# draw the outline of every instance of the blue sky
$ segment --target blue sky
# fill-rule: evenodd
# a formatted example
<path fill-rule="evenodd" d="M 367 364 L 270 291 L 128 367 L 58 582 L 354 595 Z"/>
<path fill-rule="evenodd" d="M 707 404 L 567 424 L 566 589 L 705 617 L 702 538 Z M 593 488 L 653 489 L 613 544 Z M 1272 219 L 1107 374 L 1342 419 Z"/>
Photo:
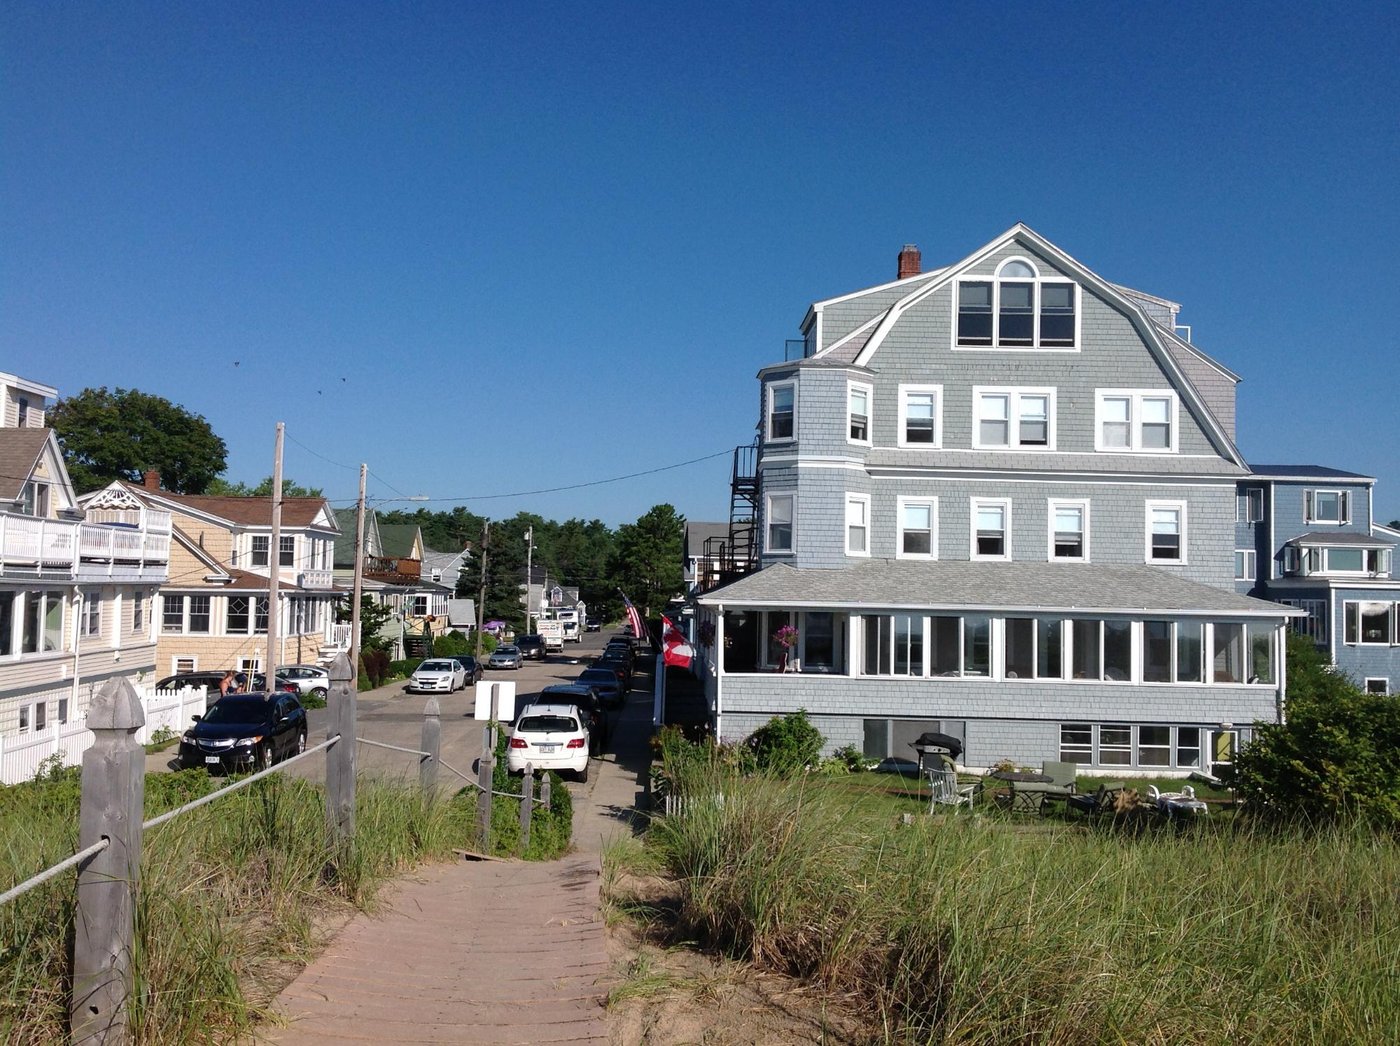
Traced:
<path fill-rule="evenodd" d="M 917 242 L 928 266 L 955 261 L 1022 220 L 1108 279 L 1180 302 L 1197 344 L 1239 374 L 1239 442 L 1251 461 L 1320 463 L 1376 476 L 1380 518 L 1400 517 L 1396 395 L 1400 385 L 1400 281 L 1391 252 L 1400 240 L 1400 23 L 1392 5 L 1164 4 L 704 4 L 51 4 L 10 0 L 0 17 L 0 367 L 74 394 L 86 386 L 139 387 L 205 416 L 229 445 L 229 479 L 254 482 L 271 471 L 274 422 L 287 422 L 286 474 L 342 502 L 354 498 L 359 461 L 370 463 L 372 496 L 424 495 L 498 518 L 520 511 L 628 522 L 663 500 L 694 520 L 728 517 L 728 450 L 750 439 L 757 416 L 756 370 L 779 359 L 810 301 L 893 279 L 899 246 Z M 549 495 L 490 497 L 630 474 L 709 455 L 721 457 L 635 479 Z"/>

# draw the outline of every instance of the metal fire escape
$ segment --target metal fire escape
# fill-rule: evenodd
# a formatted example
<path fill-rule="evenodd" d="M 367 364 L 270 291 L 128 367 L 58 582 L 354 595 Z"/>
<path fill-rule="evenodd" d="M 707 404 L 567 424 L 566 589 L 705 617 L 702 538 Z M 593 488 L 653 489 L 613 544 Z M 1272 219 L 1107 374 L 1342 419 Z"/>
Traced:
<path fill-rule="evenodd" d="M 757 570 L 757 531 L 759 515 L 759 480 L 757 471 L 758 444 L 735 447 L 731 480 L 731 501 L 728 533 L 726 538 L 707 538 L 704 545 L 704 568 L 701 589 L 706 591 L 735 580 Z"/>

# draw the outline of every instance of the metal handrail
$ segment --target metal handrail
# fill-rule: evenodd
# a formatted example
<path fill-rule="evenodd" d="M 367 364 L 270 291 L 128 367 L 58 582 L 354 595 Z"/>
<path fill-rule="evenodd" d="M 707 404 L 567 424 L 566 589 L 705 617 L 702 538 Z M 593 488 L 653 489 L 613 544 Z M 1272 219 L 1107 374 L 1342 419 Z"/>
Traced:
<path fill-rule="evenodd" d="M 357 737 L 356 742 L 380 748 L 431 758 L 431 753 L 423 750 L 416 750 L 375 741 L 365 738 Z"/>
<path fill-rule="evenodd" d="M 143 822 L 143 830 L 152 828 L 166 822 L 183 813 L 207 804 L 224 795 L 245 787 L 274 773 L 279 773 L 294 763 L 331 747 L 341 739 L 341 735 L 336 735 L 324 742 L 292 757 L 275 766 L 258 772 L 175 809 Z M 101 852 L 110 845 L 110 839 L 105 837 L 99 841 L 17 885 L 0 895 L 0 904 L 4 904 L 87 859 Z"/>

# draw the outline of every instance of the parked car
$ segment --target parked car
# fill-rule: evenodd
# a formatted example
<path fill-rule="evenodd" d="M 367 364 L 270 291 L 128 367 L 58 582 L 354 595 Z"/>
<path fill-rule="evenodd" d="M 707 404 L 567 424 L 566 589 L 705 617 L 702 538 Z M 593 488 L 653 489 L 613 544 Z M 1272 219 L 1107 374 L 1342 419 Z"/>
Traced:
<path fill-rule="evenodd" d="M 466 686 L 474 686 L 484 676 L 484 670 L 480 661 L 473 655 L 454 655 L 452 659 L 461 664 L 466 674 Z"/>
<path fill-rule="evenodd" d="M 156 682 L 156 690 L 171 690 L 189 687 L 205 689 L 207 700 L 214 701 L 223 696 L 220 687 L 226 671 L 193 671 L 173 674 Z M 243 677 L 238 692 L 249 693 L 265 693 L 265 676 L 261 673 L 254 673 L 250 680 L 246 673 L 237 673 Z M 300 693 L 297 683 L 278 675 L 276 689 L 280 692 Z"/>
<path fill-rule="evenodd" d="M 616 673 L 609 667 L 588 667 L 576 679 L 577 683 L 593 687 L 598 693 L 605 706 L 611 708 L 621 708 L 625 702 L 625 693 Z"/>
<path fill-rule="evenodd" d="M 528 762 L 535 771 L 553 770 L 573 773 L 580 782 L 588 781 L 590 739 L 585 719 L 576 704 L 532 703 L 521 709 L 507 744 L 507 770 L 515 774 L 523 773 Z"/>
<path fill-rule="evenodd" d="M 413 673 L 405 688 L 410 692 L 445 692 L 450 693 L 466 686 L 466 670 L 457 659 L 450 658 L 434 658 L 423 661 Z"/>
<path fill-rule="evenodd" d="M 325 699 L 329 691 L 330 683 L 329 673 L 325 668 L 315 665 L 298 664 L 278 667 L 277 674 L 279 681 L 284 679 L 294 684 L 300 696 Z"/>
<path fill-rule="evenodd" d="M 519 637 L 514 644 L 520 649 L 522 659 L 544 660 L 546 656 L 546 644 L 543 636 L 538 634 L 530 634 Z"/>
<path fill-rule="evenodd" d="M 513 645 L 505 645 L 497 648 L 489 657 L 487 667 L 494 669 L 501 668 L 520 669 L 522 662 L 521 650 Z"/>
<path fill-rule="evenodd" d="M 590 752 L 596 755 L 603 751 L 609 738 L 610 732 L 607 712 L 597 691 L 591 686 L 576 683 L 551 685 L 542 690 L 538 700 L 542 702 L 575 704 L 585 718 L 589 731 L 591 743 Z"/>
<path fill-rule="evenodd" d="M 231 772 L 253 768 L 266 769 L 280 759 L 305 751 L 308 729 L 306 712 L 297 697 L 292 693 L 227 695 L 214 702 L 203 716 L 194 716 L 195 724 L 180 738 L 179 763 L 184 768 L 204 766 L 213 771 Z"/>
<path fill-rule="evenodd" d="M 630 663 L 624 662 L 614 657 L 603 656 L 595 659 L 589 667 L 609 669 L 615 673 L 619 684 L 624 692 L 630 691 L 631 685 L 632 669 Z"/>
<path fill-rule="evenodd" d="M 602 623 L 600 619 L 596 618 L 588 618 L 586 621 L 585 628 L 587 632 L 599 632 L 601 629 Z"/>

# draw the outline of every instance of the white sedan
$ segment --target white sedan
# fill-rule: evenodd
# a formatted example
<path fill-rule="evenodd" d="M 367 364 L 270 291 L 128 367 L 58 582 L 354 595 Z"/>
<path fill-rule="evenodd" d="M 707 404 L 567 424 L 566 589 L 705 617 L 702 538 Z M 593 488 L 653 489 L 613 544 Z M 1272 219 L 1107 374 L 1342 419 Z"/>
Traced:
<path fill-rule="evenodd" d="M 406 687 L 409 692 L 453 692 L 468 685 L 466 670 L 460 662 L 454 659 L 442 658 L 424 660 L 413 673 Z"/>

